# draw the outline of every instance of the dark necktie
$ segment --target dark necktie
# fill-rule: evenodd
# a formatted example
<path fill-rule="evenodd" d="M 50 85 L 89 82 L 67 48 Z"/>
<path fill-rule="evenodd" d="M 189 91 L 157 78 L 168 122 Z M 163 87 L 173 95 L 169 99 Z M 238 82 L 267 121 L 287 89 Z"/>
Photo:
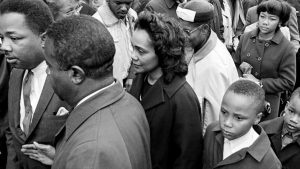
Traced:
<path fill-rule="evenodd" d="M 25 116 L 23 122 L 23 127 L 25 135 L 28 136 L 29 128 L 31 122 L 32 116 L 32 108 L 30 98 L 31 88 L 31 84 L 33 76 L 33 74 L 31 70 L 28 70 L 28 72 L 24 80 L 23 87 L 23 94 L 25 109 Z"/>

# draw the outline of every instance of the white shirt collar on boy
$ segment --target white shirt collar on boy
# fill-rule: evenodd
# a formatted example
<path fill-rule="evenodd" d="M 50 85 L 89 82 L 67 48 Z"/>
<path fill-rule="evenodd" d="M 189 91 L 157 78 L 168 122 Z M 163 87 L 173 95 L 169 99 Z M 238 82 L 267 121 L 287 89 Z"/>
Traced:
<path fill-rule="evenodd" d="M 251 129 L 244 135 L 240 137 L 233 140 L 229 140 L 225 138 L 224 137 L 223 160 L 225 159 L 236 152 L 244 148 L 250 147 L 256 140 L 259 136 L 251 126 Z"/>

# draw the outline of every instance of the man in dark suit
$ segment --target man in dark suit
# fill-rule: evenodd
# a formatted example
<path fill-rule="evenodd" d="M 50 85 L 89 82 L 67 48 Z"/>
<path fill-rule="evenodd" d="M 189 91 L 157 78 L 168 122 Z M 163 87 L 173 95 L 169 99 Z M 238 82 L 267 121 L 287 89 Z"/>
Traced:
<path fill-rule="evenodd" d="M 42 46 L 42 35 L 53 21 L 53 18 L 49 9 L 45 3 L 41 1 L 33 0 L 19 1 L 21 0 L 8 0 L 0 3 L 0 34 L 2 38 L 1 50 L 4 52 L 6 60 L 13 68 L 10 78 L 8 96 L 8 109 L 9 127 L 6 132 L 8 152 L 7 169 L 42 169 L 50 167 L 30 158 L 21 152 L 21 148 L 23 144 L 27 144 L 36 141 L 42 143 L 53 145 L 55 134 L 64 123 L 67 116 L 65 109 L 66 104 L 62 102 L 54 92 L 49 83 L 50 80 L 45 72 L 47 66 L 44 60 L 44 52 Z"/>
<path fill-rule="evenodd" d="M 132 96 L 125 92 L 120 82 L 113 78 L 112 64 L 115 52 L 115 48 L 113 38 L 103 24 L 94 18 L 84 15 L 67 17 L 52 24 L 48 29 L 46 33 L 45 48 L 45 56 L 48 66 L 47 72 L 50 77 L 51 83 L 53 88 L 56 93 L 74 108 L 70 113 L 65 125 L 57 135 L 56 152 L 47 156 L 55 159 L 51 167 L 54 169 L 151 169 L 150 148 L 150 134 L 148 125 L 144 110 L 138 101 Z M 35 158 L 44 162 L 39 153 L 48 151 L 38 151 L 42 148 L 41 144 L 35 144 L 31 145 L 26 145 L 26 153 Z"/>

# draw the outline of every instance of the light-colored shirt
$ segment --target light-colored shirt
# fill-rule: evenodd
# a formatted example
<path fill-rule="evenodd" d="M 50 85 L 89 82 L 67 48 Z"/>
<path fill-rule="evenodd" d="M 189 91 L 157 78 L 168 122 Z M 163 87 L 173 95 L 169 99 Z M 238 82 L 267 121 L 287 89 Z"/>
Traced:
<path fill-rule="evenodd" d="M 255 132 L 255 131 L 252 126 L 251 129 L 244 135 L 240 137 L 233 140 L 229 140 L 225 138 L 224 139 L 223 157 L 223 161 L 225 159 L 236 152 L 244 148 L 250 147 L 257 139 L 259 136 L 259 134 Z"/>
<path fill-rule="evenodd" d="M 232 9 L 233 11 L 232 5 L 229 4 L 228 0 L 223 0 L 224 8 L 223 10 L 222 8 L 222 15 L 223 19 L 224 31 L 223 36 L 225 40 L 225 44 L 228 45 L 233 45 L 233 39 L 234 35 L 232 25 Z"/>
<path fill-rule="evenodd" d="M 133 28 L 133 24 L 132 20 L 134 20 L 133 18 L 137 17 L 135 11 L 130 8 L 128 13 L 126 17 L 123 19 L 119 19 L 113 14 L 108 5 L 106 1 L 104 1 L 103 5 L 98 8 L 98 11 L 92 16 L 104 24 L 112 36 L 114 40 L 116 51 L 114 58 L 113 67 L 113 76 L 119 81 L 123 84 L 123 79 L 124 79 L 128 76 L 128 72 L 131 64 L 131 60 L 133 53 L 133 48 L 131 44 L 131 35 Z"/>
<path fill-rule="evenodd" d="M 47 75 L 46 73 L 47 65 L 45 61 L 42 61 L 38 66 L 31 70 L 33 73 L 31 84 L 30 101 L 32 109 L 32 118 L 34 114 L 36 108 L 43 89 L 44 85 Z M 20 101 L 20 126 L 23 131 L 23 122 L 25 115 L 25 108 L 23 94 L 23 88 L 22 86 Z M 23 87 L 24 81 L 24 80 L 28 72 L 28 70 L 26 70 L 24 74 L 22 85 Z"/>
<path fill-rule="evenodd" d="M 187 54 L 187 58 L 186 60 L 190 60 L 188 66 L 188 73 L 186 76 L 186 80 L 194 90 L 197 96 L 201 106 L 201 113 L 203 121 L 203 135 L 207 126 L 211 123 L 219 120 L 219 114 L 221 106 L 222 99 L 225 92 L 230 85 L 238 79 L 238 75 L 237 70 L 233 61 L 232 57 L 225 46 L 218 38 L 216 34 L 212 31 L 210 36 L 208 40 L 203 47 L 196 52 L 191 51 L 192 57 L 188 56 L 191 54 Z"/>
<path fill-rule="evenodd" d="M 90 98 L 94 96 L 102 91 L 103 91 L 108 88 L 114 85 L 115 83 L 114 81 L 113 83 L 109 85 L 94 92 L 88 95 L 78 102 L 76 106 L 75 105 L 75 109 L 77 107 L 84 102 Z"/>

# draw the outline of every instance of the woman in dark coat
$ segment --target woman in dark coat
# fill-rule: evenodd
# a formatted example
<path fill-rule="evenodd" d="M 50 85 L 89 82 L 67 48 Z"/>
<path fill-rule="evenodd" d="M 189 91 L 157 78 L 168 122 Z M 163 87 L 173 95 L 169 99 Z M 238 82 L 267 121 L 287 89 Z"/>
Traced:
<path fill-rule="evenodd" d="M 185 36 L 177 21 L 162 15 L 149 12 L 142 12 L 139 16 L 132 39 L 134 50 L 133 64 L 135 67 L 137 75 L 133 82 L 130 93 L 140 101 L 145 110 L 150 128 L 152 165 L 153 169 L 170 169 L 181 168 L 188 169 L 201 168 L 202 164 L 202 126 L 200 116 L 200 106 L 197 97 L 192 89 L 185 79 L 188 68 L 184 58 Z"/>
<path fill-rule="evenodd" d="M 296 73 L 296 68 L 295 64 L 296 60 L 295 53 L 293 46 L 283 35 L 279 28 L 289 20 L 291 8 L 288 3 L 278 0 L 263 1 L 258 7 L 257 12 L 259 17 L 258 28 L 250 32 L 244 34 L 241 38 L 239 44 L 234 60 L 239 72 L 244 78 L 251 79 L 257 83 L 261 84 L 266 93 L 266 99 L 271 105 L 271 114 L 264 119 L 272 119 L 278 116 L 280 97 L 281 93 L 285 91 L 292 91 L 295 83 Z"/>

